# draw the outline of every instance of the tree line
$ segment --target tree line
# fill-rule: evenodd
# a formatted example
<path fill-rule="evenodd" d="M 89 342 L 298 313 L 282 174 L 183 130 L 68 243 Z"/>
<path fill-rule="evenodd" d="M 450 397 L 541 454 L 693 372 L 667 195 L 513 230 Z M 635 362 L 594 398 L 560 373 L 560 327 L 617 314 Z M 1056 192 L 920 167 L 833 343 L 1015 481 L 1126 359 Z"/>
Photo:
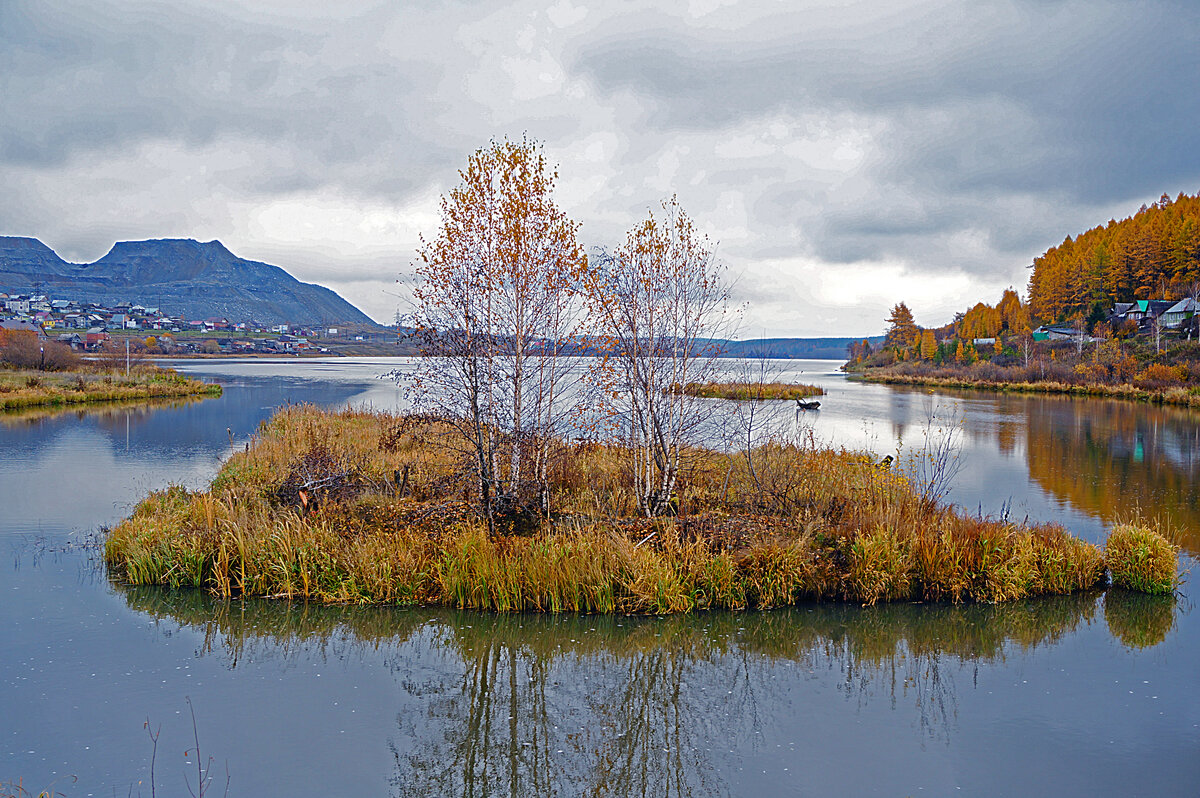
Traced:
<path fill-rule="evenodd" d="M 1190 196 L 1181 193 L 1173 200 L 1165 194 L 1154 204 L 1121 221 L 1110 220 L 1106 225 L 1093 228 L 1050 249 L 1034 260 L 1028 290 L 1031 311 L 1038 317 L 1050 321 L 1064 321 L 1096 314 L 1096 308 L 1109 309 L 1113 303 L 1143 299 L 1177 299 L 1200 294 L 1200 195 Z"/>

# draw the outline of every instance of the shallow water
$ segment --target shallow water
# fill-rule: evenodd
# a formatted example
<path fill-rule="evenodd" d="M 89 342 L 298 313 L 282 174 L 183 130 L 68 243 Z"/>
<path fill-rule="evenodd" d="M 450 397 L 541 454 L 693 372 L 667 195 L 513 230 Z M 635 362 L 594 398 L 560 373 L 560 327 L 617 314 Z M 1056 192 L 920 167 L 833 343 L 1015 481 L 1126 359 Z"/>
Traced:
<path fill-rule="evenodd" d="M 766 613 L 716 613 L 668 618 L 505 616 L 418 609 L 327 608 L 266 601 L 220 602 L 193 591 L 125 588 L 108 583 L 85 534 L 121 518 L 146 491 L 175 482 L 198 487 L 283 401 L 404 407 L 405 392 L 378 377 L 393 361 L 345 359 L 325 362 L 189 361 L 181 368 L 221 379 L 226 396 L 201 402 L 8 416 L 0 419 L 0 544 L 6 557 L 0 602 L 0 780 L 22 778 L 34 791 L 51 784 L 68 795 L 148 794 L 152 745 L 142 724 L 161 729 L 154 773 L 160 794 L 185 794 L 193 737 L 187 697 L 193 703 L 203 758 L 214 757 L 215 794 L 223 791 L 228 766 L 230 795 L 1029 795 L 1200 794 L 1200 626 L 1190 598 L 1154 600 L 1115 591 L 989 607 L 910 605 L 867 608 L 816 605 Z M 793 362 L 784 378 L 823 383 L 822 409 L 789 419 L 822 440 L 887 453 L 917 449 L 931 412 L 958 416 L 963 462 L 949 498 L 973 510 L 1059 521 L 1083 536 L 1100 541 L 1113 521 L 1139 506 L 1187 527 L 1186 551 L 1199 553 L 1195 450 L 1200 414 L 1099 400 L 950 395 L 849 383 L 829 363 Z"/>

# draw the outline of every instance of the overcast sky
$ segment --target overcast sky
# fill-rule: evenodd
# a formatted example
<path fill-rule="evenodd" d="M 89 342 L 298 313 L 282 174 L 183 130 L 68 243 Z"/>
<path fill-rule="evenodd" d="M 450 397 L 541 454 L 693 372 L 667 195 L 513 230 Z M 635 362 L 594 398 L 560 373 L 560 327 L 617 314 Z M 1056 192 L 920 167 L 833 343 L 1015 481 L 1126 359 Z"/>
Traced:
<path fill-rule="evenodd" d="M 280 265 L 302 280 L 328 285 L 378 320 L 392 321 L 420 235 L 436 235 L 438 197 L 454 185 L 469 153 L 495 138 L 536 138 L 560 169 L 559 202 L 581 226 L 584 244 L 612 246 L 655 204 L 673 193 L 714 241 L 747 307 L 741 335 L 862 335 L 880 333 L 889 306 L 905 299 L 922 325 L 937 325 L 976 300 L 995 301 L 1009 284 L 1024 290 L 1032 258 L 1070 234 L 1132 213 L 1161 194 L 1200 191 L 1200 4 L 1190 1 L 971 2 L 605 2 L 602 10 L 569 2 L 268 2 L 77 2 L 0 0 L 0 234 L 37 236 L 69 261 L 95 261 L 117 240 L 171 237 L 222 240 L 235 254 Z"/>

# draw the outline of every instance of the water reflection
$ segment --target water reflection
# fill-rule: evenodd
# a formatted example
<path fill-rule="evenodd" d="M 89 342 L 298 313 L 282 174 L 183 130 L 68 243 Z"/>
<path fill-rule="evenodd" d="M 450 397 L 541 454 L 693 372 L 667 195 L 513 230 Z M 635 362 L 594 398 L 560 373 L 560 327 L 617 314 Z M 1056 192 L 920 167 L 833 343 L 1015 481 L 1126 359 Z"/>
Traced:
<path fill-rule="evenodd" d="M 198 592 L 122 587 L 119 591 L 133 610 L 202 632 L 199 654 L 224 658 L 230 668 L 271 657 L 346 658 L 357 652 L 382 652 L 414 710 L 400 713 L 390 747 L 396 770 L 391 782 L 396 795 L 718 795 L 730 792 L 718 764 L 735 747 L 761 745 L 797 691 L 832 686 L 859 711 L 879 702 L 912 716 L 914 730 L 922 739 L 948 741 L 956 726 L 960 689 L 973 689 L 978 667 L 1055 644 L 1096 620 L 1101 603 L 1109 630 L 1125 645 L 1140 648 L 1159 644 L 1174 625 L 1175 600 L 1154 601 L 1116 590 L 1002 605 L 811 606 L 767 613 L 720 613 L 662 618 L 472 614 L 438 610 L 326 607 L 260 601 L 222 602 Z"/>
<path fill-rule="evenodd" d="M 181 397 L 177 398 L 145 399 L 81 404 L 37 406 L 0 411 L 0 426 L 10 428 L 35 425 L 44 420 L 58 418 L 70 418 L 76 421 L 95 420 L 101 422 L 115 420 L 126 422 L 131 418 L 143 418 L 154 412 L 187 407 L 213 397 Z"/>
<path fill-rule="evenodd" d="M 1132 591 L 1113 589 L 1106 594 L 1104 604 L 1104 614 L 1107 625 L 1114 638 L 1131 649 L 1150 648 L 1163 642 L 1168 634 L 1175 628 L 1178 600 L 1175 595 L 1149 595 Z"/>
<path fill-rule="evenodd" d="M 1200 473 L 1200 428 L 1196 412 L 1182 409 L 1110 400 L 1041 399 L 1025 402 L 1027 462 L 1031 479 L 1043 488 L 1110 523 L 1137 514 L 1165 517 L 1181 534 L 1180 542 L 1192 555 L 1200 555 L 1200 493 L 1196 490 Z"/>

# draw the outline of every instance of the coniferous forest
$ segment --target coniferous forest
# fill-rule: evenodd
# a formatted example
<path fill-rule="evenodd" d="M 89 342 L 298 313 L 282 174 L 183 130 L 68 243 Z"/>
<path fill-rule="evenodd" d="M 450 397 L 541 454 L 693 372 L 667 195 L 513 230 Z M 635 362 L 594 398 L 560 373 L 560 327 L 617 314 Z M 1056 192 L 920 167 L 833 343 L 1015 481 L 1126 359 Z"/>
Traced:
<path fill-rule="evenodd" d="M 1050 322 L 1067 320 L 1079 314 L 1088 315 L 1098 306 L 1108 309 L 1113 303 L 1138 299 L 1177 299 L 1200 294 L 1200 194 L 1189 196 L 1181 193 L 1173 201 L 1165 194 L 1151 206 L 1144 206 L 1131 217 L 1093 228 L 1050 249 L 1034 260 L 1028 291 L 1030 307 L 1034 316 Z"/>

